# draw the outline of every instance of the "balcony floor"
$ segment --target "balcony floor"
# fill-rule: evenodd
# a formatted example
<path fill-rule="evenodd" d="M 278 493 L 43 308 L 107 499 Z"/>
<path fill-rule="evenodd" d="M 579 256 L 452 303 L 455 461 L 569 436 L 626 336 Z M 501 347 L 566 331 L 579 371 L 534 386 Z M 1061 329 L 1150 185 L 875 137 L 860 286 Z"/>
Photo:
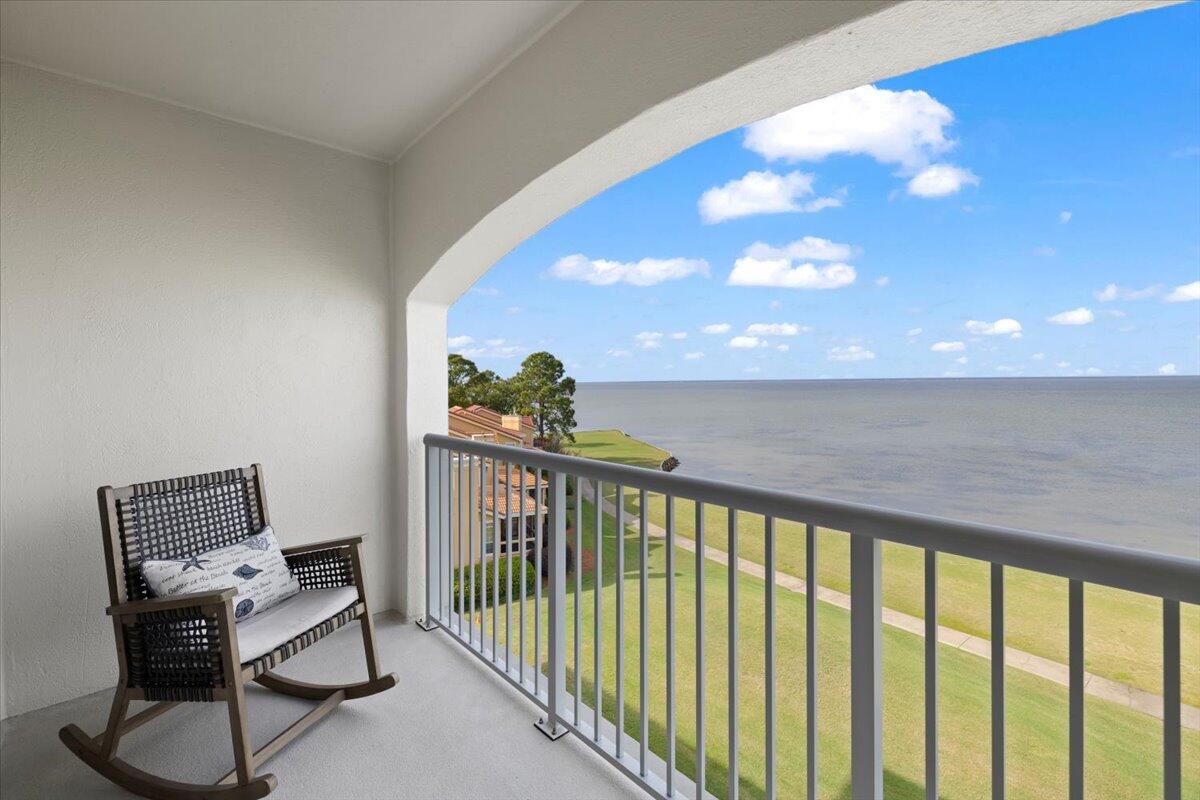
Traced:
<path fill-rule="evenodd" d="M 278 788 L 271 798 L 460 798 L 626 798 L 643 793 L 571 735 L 552 743 L 534 727 L 538 710 L 442 631 L 426 632 L 392 615 L 377 618 L 380 651 L 385 670 L 397 672 L 399 685 L 384 694 L 345 703 L 262 768 L 277 775 Z M 105 691 L 5 720 L 0 755 L 0 780 L 5 800 L 54 797 L 129 798 L 70 754 L 57 738 L 58 728 L 72 721 L 93 735 L 102 731 L 112 696 Z M 233 766 L 225 703 L 185 705 L 124 737 L 119 754 L 131 764 L 173 779 L 192 782 L 211 782 Z M 279 673 L 302 680 L 336 682 L 366 679 L 358 626 L 351 624 L 283 665 Z M 252 739 L 258 748 L 314 704 L 248 687 Z"/>

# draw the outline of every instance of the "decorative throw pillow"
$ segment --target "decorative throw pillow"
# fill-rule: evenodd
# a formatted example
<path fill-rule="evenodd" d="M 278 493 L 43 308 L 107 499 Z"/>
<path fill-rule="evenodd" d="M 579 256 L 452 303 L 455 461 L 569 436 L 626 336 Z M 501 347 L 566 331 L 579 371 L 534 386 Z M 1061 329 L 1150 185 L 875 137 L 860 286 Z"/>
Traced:
<path fill-rule="evenodd" d="M 202 553 L 186 559 L 146 560 L 141 563 L 142 573 L 151 592 L 157 597 L 168 597 L 183 593 L 204 592 L 236 587 L 235 614 L 237 622 L 244 621 L 298 593 L 301 587 L 287 566 L 272 528 L 268 524 L 257 534 L 232 545 Z"/>

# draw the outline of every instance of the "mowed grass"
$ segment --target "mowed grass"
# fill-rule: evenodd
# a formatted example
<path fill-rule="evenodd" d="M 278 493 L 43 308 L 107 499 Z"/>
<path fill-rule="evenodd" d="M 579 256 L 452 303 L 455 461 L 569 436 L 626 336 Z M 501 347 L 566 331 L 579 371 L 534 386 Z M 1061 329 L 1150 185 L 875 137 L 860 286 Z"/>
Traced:
<path fill-rule="evenodd" d="M 990 794 L 990 662 L 950 648 L 940 647 L 939 738 L 941 797 L 979 798 Z M 1067 797 L 1068 709 L 1065 688 L 1009 668 L 1006 677 L 1008 797 L 1037 799 Z M 1088 696 L 1086 703 L 1086 786 L 1089 799 L 1161 796 L 1161 724 L 1149 717 Z M 883 630 L 885 794 L 890 799 L 924 797 L 923 639 L 887 626 Z M 616 720 L 616 597 L 619 584 L 624 594 L 624 731 L 633 738 L 639 731 L 638 662 L 640 545 L 637 534 L 624 531 L 625 572 L 616 574 L 617 529 L 608 516 L 603 523 L 600 642 L 603 713 L 608 720 Z M 803 797 L 806 784 L 805 597 L 781 590 L 776 593 L 777 757 L 778 797 Z M 764 582 L 738 572 L 737 656 L 739 788 L 744 797 L 764 796 L 765 755 Z M 849 799 L 849 614 L 822 602 L 818 605 L 819 797 Z M 703 590 L 707 790 L 718 797 L 728 797 L 728 569 L 705 560 Z M 697 567 L 695 555 L 677 547 L 674 551 L 676 740 L 678 769 L 694 776 L 696 759 L 696 609 Z M 666 756 L 666 635 L 667 549 L 663 540 L 649 540 L 647 561 L 648 701 L 651 751 Z M 593 623 L 594 573 L 582 574 L 580 673 L 585 704 L 594 698 L 593 654 L 598 635 Z M 1184 797 L 1200 799 L 1200 734 L 1183 731 Z M 569 576 L 566 615 L 568 689 L 574 685 L 574 576 Z M 526 602 L 525 652 L 532 663 L 535 617 L 543 624 L 541 664 L 545 665 L 545 604 L 539 614 L 531 597 Z M 595 552 L 592 507 L 584 503 L 583 549 Z M 514 604 L 512 638 L 516 646 L 519 604 Z M 480 620 L 490 635 L 490 610 Z M 740 536 L 739 546 L 748 547 L 750 536 Z M 504 606 L 498 628 L 503 641 Z"/>
<path fill-rule="evenodd" d="M 1162 693 L 1161 599 L 1090 584 L 1085 587 L 1085 668 L 1090 672 L 1158 694 Z M 1067 579 L 1009 567 L 1005 573 L 1006 645 L 1061 663 L 1067 662 Z M 939 623 L 963 632 L 990 639 L 989 564 L 944 553 L 939 556 Z M 924 555 L 920 549 L 885 542 L 883 547 L 884 605 L 919 618 L 924 618 Z M 1182 696 L 1185 703 L 1200 706 L 1200 607 L 1185 604 L 1181 608 Z M 849 536 L 844 532 L 818 529 L 819 585 L 849 593 Z M 805 577 L 806 528 L 801 524 L 780 519 L 777 523 L 776 569 L 798 577 Z M 763 519 L 758 514 L 738 513 L 739 556 L 762 565 L 764 556 Z M 658 448 L 618 434 L 621 440 L 605 448 L 595 443 L 592 452 L 605 454 L 606 459 L 642 466 Z M 705 545 L 727 552 L 728 511 L 722 507 L 704 506 Z M 676 534 L 695 540 L 695 503 L 681 499 L 675 501 Z M 651 494 L 647 503 L 648 520 L 665 528 L 665 497 Z M 638 493 L 626 491 L 626 509 L 634 514 L 638 511 Z M 611 432 L 597 431 L 590 441 L 604 441 Z M 605 493 L 611 500 L 614 488 L 608 485 Z"/>
<path fill-rule="evenodd" d="M 587 458 L 609 461 L 658 470 L 670 453 L 640 440 L 630 437 L 618 430 L 597 430 L 574 433 L 575 443 L 569 446 L 572 454 Z"/>

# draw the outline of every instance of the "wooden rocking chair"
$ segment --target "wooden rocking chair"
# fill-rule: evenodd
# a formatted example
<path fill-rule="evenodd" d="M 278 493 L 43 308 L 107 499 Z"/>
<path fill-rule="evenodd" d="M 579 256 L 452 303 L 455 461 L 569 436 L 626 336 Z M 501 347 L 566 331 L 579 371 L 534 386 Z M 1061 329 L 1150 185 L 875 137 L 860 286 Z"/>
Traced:
<path fill-rule="evenodd" d="M 72 752 L 107 779 L 146 798 L 261 798 L 276 788 L 274 774 L 255 775 L 256 769 L 345 700 L 372 695 L 395 686 L 395 674 L 381 675 L 372 619 L 368 611 L 361 565 L 361 536 L 285 548 L 281 551 L 303 590 L 274 608 L 292 605 L 285 616 L 288 625 L 258 625 L 254 643 L 248 631 L 242 634 L 248 658 L 239 655 L 239 626 L 235 624 L 234 589 L 159 598 L 151 597 L 140 570 L 141 560 L 187 558 L 255 536 L 269 522 L 261 465 L 116 488 L 100 487 L 98 494 L 104 549 L 119 670 L 119 679 L 105 732 L 92 738 L 74 724 L 61 728 L 60 738 Z M 235 768 L 212 785 L 179 783 L 144 772 L 115 757 L 120 737 L 183 702 L 224 701 L 228 704 Z M 354 619 L 360 620 L 369 680 L 357 683 L 318 686 L 285 678 L 268 671 Z M 259 750 L 253 752 L 248 731 L 244 687 L 248 680 L 284 694 L 321 703 Z M 127 718 L 130 700 L 158 701 L 139 713 Z M 243 628 L 270 614 L 272 609 L 243 624 Z"/>

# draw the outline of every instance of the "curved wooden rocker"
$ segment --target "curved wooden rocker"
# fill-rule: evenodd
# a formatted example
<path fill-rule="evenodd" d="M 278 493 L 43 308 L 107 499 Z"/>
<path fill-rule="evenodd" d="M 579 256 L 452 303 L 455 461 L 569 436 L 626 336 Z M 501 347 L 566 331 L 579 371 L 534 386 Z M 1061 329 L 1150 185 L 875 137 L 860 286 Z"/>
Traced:
<path fill-rule="evenodd" d="M 139 571 L 142 558 L 187 558 L 256 535 L 269 522 L 260 464 L 251 467 L 122 487 L 102 487 L 98 492 L 105 555 L 119 670 L 119 680 L 105 732 L 92 738 L 74 724 L 60 729 L 59 737 L 72 752 L 106 779 L 138 795 L 156 800 L 257 800 L 277 788 L 274 774 L 255 775 L 255 770 L 346 700 L 371 696 L 396 685 L 395 674 L 381 674 L 373 623 L 367 607 L 361 562 L 361 536 L 283 549 L 283 555 L 304 591 L 354 586 L 356 593 L 345 592 L 350 605 L 251 661 L 240 660 L 234 610 L 235 589 L 153 599 Z M 235 767 L 213 784 L 187 784 L 150 774 L 115 757 L 121 737 L 184 702 L 227 702 Z M 369 680 L 335 685 L 310 684 L 276 675 L 270 670 L 354 619 L 360 622 Z M 315 701 L 319 704 L 260 749 L 253 752 L 247 726 L 245 686 L 250 680 L 281 694 Z M 159 701 L 131 717 L 126 715 L 131 700 Z"/>

